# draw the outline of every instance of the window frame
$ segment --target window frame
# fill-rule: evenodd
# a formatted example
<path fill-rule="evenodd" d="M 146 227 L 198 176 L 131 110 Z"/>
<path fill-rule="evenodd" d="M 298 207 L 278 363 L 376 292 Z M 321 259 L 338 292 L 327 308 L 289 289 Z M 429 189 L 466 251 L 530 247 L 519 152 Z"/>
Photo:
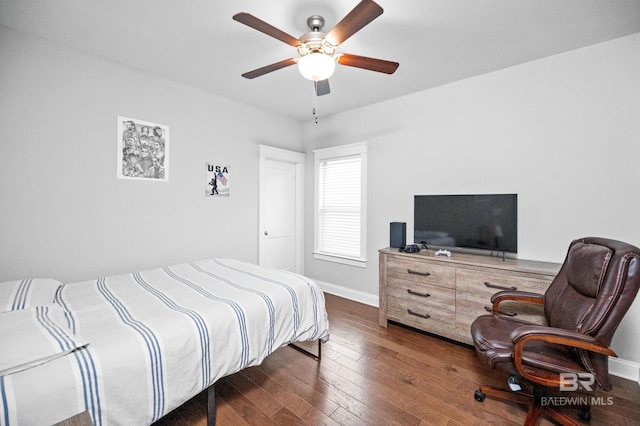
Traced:
<path fill-rule="evenodd" d="M 314 175 L 315 179 L 314 198 L 314 248 L 313 255 L 315 259 L 355 266 L 365 268 L 367 264 L 366 250 L 367 220 L 366 208 L 367 204 L 367 166 L 368 142 L 350 144 L 313 150 L 314 156 Z M 320 235 L 320 168 L 321 164 L 329 160 L 337 160 L 349 157 L 360 157 L 361 176 L 360 199 L 360 231 L 359 256 L 350 256 L 332 253 L 322 252 L 319 247 Z"/>

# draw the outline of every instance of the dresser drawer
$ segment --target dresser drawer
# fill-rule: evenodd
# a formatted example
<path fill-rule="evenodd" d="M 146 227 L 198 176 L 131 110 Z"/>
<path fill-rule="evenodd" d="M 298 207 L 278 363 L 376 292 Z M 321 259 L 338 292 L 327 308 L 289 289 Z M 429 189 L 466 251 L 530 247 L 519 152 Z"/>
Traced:
<path fill-rule="evenodd" d="M 455 289 L 410 281 L 389 276 L 387 292 L 387 296 L 399 299 L 403 299 L 410 302 L 445 311 L 455 312 Z"/>
<path fill-rule="evenodd" d="M 402 298 L 390 296 L 388 299 L 388 319 L 426 331 L 435 333 L 442 332 L 446 332 L 450 333 L 452 328 L 451 325 L 455 320 L 455 311 L 445 311 L 424 303 L 419 303 Z"/>
<path fill-rule="evenodd" d="M 456 322 L 456 334 L 466 337 L 470 337 L 470 325 L 478 316 L 491 313 L 492 304 L 490 299 L 496 293 L 503 290 L 513 290 L 533 292 L 543 295 L 553 278 L 533 274 L 513 272 L 480 270 L 457 268 Z M 543 306 L 527 303 L 506 301 L 500 304 L 500 312 L 521 319 L 544 325 Z"/>
<path fill-rule="evenodd" d="M 455 285 L 456 276 L 455 267 L 420 261 L 415 261 L 411 259 L 403 259 L 390 257 L 387 264 L 388 276 L 418 283 L 428 284 L 455 289 Z"/>

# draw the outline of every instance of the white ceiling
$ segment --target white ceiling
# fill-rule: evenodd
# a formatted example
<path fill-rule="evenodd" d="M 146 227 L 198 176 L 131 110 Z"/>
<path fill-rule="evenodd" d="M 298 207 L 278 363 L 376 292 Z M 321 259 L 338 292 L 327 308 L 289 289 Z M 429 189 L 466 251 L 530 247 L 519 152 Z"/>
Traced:
<path fill-rule="evenodd" d="M 297 55 L 295 48 L 232 20 L 234 13 L 245 11 L 296 37 L 307 32 L 306 18 L 317 13 L 326 19 L 326 33 L 357 4 L 359 0 L 80 0 L 0 0 L 0 24 L 58 42 L 64 45 L 144 71 L 201 88 L 216 94 L 302 121 L 312 120 L 313 84 L 303 78 L 293 66 L 250 80 L 241 77 L 242 73 Z M 332 94 L 318 98 L 318 110 L 321 117 L 379 102 L 495 70 L 631 34 L 640 31 L 640 0 L 377 0 L 385 12 L 341 45 L 337 51 L 399 62 L 400 66 L 394 75 L 388 75 L 339 65 L 330 80 Z"/>

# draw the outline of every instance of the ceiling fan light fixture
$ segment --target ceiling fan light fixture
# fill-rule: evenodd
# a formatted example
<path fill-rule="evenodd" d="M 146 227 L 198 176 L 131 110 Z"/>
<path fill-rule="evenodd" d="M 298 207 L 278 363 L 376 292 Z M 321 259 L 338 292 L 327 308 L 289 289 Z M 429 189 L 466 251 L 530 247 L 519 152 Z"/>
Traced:
<path fill-rule="evenodd" d="M 334 72 L 336 63 L 334 57 L 320 52 L 313 52 L 301 57 L 298 61 L 298 69 L 303 77 L 309 80 L 316 81 L 320 81 L 328 79 Z"/>

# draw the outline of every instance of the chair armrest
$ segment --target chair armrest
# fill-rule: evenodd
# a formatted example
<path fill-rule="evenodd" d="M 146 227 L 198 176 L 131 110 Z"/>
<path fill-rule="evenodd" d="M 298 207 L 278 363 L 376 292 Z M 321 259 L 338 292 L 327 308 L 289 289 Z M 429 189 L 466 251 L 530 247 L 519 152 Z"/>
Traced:
<path fill-rule="evenodd" d="M 517 369 L 520 374 L 527 379 L 548 386 L 554 386 L 559 387 L 561 382 L 559 374 L 527 368 L 522 364 L 522 356 L 525 344 L 528 342 L 536 340 L 578 349 L 581 349 L 605 355 L 617 357 L 616 353 L 609 347 L 599 342 L 589 335 L 559 328 L 533 325 L 518 327 L 518 328 L 511 333 L 511 338 L 514 344 L 514 362 Z"/>
<path fill-rule="evenodd" d="M 537 304 L 542 306 L 544 299 L 544 295 L 538 293 L 521 291 L 513 290 L 506 290 L 495 293 L 491 298 L 492 306 L 492 314 L 499 314 L 498 308 L 499 304 L 505 300 L 514 301 Z"/>

